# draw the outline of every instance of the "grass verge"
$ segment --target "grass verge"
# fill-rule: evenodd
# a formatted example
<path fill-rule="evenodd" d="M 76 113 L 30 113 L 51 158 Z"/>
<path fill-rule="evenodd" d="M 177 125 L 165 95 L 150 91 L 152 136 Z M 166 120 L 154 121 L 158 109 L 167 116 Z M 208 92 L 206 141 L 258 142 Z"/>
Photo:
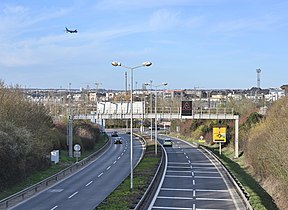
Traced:
<path fill-rule="evenodd" d="M 138 166 L 134 169 L 133 184 L 133 191 L 130 190 L 130 176 L 128 177 L 96 208 L 97 210 L 122 209 L 130 209 L 135 207 L 135 206 L 141 198 L 151 181 L 159 164 L 161 157 L 161 153 L 156 156 L 155 157 L 154 144 L 148 144 L 146 150 L 146 151 L 141 161 Z"/>
<path fill-rule="evenodd" d="M 60 152 L 60 162 L 57 164 L 50 165 L 52 166 L 47 169 L 42 171 L 39 171 L 28 177 L 23 181 L 8 189 L 1 192 L 0 195 L 0 200 L 5 198 L 18 192 L 51 176 L 57 173 L 71 165 L 75 163 L 75 158 L 69 158 L 68 155 L 68 151 L 62 150 Z M 94 150 L 88 151 L 86 151 L 81 154 L 81 158 L 79 158 L 79 161 L 87 157 L 98 150 L 105 144 L 106 140 L 106 136 L 102 135 L 100 139 L 96 144 Z"/>

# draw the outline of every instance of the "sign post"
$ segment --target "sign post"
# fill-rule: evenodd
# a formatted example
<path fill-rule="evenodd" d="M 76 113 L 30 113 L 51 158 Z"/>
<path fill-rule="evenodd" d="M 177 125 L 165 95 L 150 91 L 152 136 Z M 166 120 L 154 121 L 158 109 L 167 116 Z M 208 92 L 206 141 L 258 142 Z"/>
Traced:
<path fill-rule="evenodd" d="M 81 157 L 81 151 L 80 153 L 81 147 L 79 144 L 75 144 L 74 147 L 74 157 L 76 157 L 76 164 L 78 162 L 78 158 Z"/>
<path fill-rule="evenodd" d="M 222 151 L 220 150 L 222 149 L 221 146 L 222 146 L 221 144 L 226 142 L 226 127 L 213 127 L 213 142 L 215 143 L 219 143 L 219 152 L 220 156 Z"/>

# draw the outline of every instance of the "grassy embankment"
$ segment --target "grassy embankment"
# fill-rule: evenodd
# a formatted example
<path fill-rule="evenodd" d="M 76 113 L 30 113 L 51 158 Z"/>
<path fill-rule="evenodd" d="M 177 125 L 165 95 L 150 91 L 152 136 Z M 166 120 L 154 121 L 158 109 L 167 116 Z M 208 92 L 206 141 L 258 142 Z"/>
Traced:
<path fill-rule="evenodd" d="M 222 152 L 220 156 L 219 151 L 217 144 L 212 146 L 207 144 L 206 145 L 202 145 L 211 151 L 219 157 L 223 163 L 233 174 L 240 182 L 248 193 L 249 195 L 249 201 L 254 210 L 263 210 L 265 209 L 270 210 L 274 210 L 278 209 L 270 195 L 265 191 L 253 177 L 253 176 L 245 165 L 243 156 L 239 157 L 238 159 L 234 159 L 234 150 L 228 147 L 222 148 Z M 198 143 L 196 140 L 182 136 L 178 135 L 178 139 L 179 138 L 191 143 L 193 142 Z"/>
<path fill-rule="evenodd" d="M 62 150 L 60 152 L 59 162 L 58 164 L 54 164 L 46 170 L 35 173 L 17 185 L 11 188 L 0 193 L 0 199 L 2 199 L 22 190 L 47 178 L 57 173 L 71 165 L 75 163 L 75 158 L 69 158 L 68 155 L 68 151 Z M 94 150 L 88 151 L 86 151 L 82 153 L 80 159 L 79 157 L 79 161 L 87 157 L 98 150 L 104 145 L 106 141 L 106 137 L 105 135 L 101 135 L 100 141 L 96 142 Z"/>
<path fill-rule="evenodd" d="M 119 187 L 107 197 L 97 208 L 97 210 L 106 209 L 104 210 L 111 209 L 131 209 L 136 205 L 150 183 L 154 175 L 159 163 L 161 156 L 160 151 L 157 156 L 155 156 L 154 147 L 154 143 L 149 143 L 147 146 L 146 151 L 143 158 L 139 164 L 134 170 L 133 183 L 133 191 L 130 190 L 130 176 L 126 178 Z"/>

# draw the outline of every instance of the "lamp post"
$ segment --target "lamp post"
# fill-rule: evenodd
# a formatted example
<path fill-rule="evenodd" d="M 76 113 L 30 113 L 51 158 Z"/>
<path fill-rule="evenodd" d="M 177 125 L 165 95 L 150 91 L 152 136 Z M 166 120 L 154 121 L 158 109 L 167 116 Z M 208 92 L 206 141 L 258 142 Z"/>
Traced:
<path fill-rule="evenodd" d="M 157 150 L 158 134 L 158 129 L 157 122 L 158 124 L 157 108 L 157 87 L 164 86 L 168 85 L 168 83 L 162 83 L 158 85 L 152 85 L 152 81 L 149 82 L 151 83 L 145 83 L 145 85 L 150 85 L 152 91 L 152 87 L 156 88 L 155 89 L 155 112 L 154 110 L 155 114 L 155 138 L 154 136 L 155 142 L 155 155 L 157 155 Z M 152 128 L 152 123 L 151 124 L 151 140 L 152 138 L 152 130 L 153 126 Z M 151 118 L 151 123 L 152 121 L 152 120 Z M 152 101 L 151 102 L 152 104 Z"/>
<path fill-rule="evenodd" d="M 125 66 L 123 65 L 119 62 L 114 61 L 112 64 L 114 66 L 119 66 L 130 70 L 130 107 L 131 105 L 130 110 L 130 169 L 131 173 L 130 178 L 130 188 L 132 191 L 133 187 L 133 70 L 137 68 L 143 67 L 147 67 L 152 65 L 152 63 L 147 61 L 138 66 L 132 67 Z"/>

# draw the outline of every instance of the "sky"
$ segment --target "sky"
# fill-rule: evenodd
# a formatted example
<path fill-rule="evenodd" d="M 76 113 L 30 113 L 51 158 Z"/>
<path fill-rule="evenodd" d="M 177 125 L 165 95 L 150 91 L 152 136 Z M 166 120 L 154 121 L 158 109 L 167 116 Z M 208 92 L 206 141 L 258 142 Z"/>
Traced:
<path fill-rule="evenodd" d="M 52 0 L 48 1 L 30 0 L 1 0 L 0 5 L 0 79 L 7 85 L 19 85 L 26 88 L 84 88 L 88 87 L 95 88 L 95 83 L 100 83 L 99 88 L 108 89 L 125 89 L 125 72 L 128 72 L 128 84 L 131 78 L 130 69 L 123 68 L 123 66 L 133 68 L 140 65 L 146 61 L 152 62 L 152 66 L 133 69 L 133 89 L 141 89 L 143 84 L 151 81 L 154 86 L 167 82 L 167 89 L 246 89 L 257 86 L 257 78 L 256 69 L 260 68 L 261 88 L 276 88 L 288 83 L 288 0 L 133 0 Z M 78 33 L 65 33 L 65 27 L 78 30 Z M 121 62 L 122 66 L 116 67 L 110 64 L 114 61 Z"/>

